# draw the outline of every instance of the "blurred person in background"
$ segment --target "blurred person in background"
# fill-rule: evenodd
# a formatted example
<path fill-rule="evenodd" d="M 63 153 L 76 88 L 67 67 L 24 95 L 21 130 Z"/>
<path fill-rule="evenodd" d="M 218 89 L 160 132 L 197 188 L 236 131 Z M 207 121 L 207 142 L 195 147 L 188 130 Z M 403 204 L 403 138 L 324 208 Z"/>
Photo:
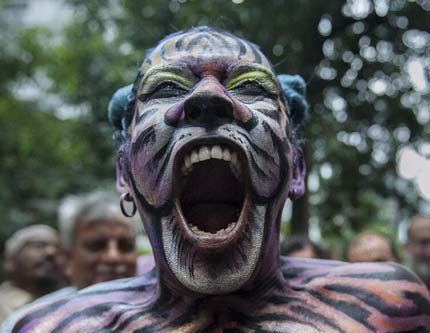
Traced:
<path fill-rule="evenodd" d="M 74 294 L 80 289 L 84 288 L 96 283 L 117 279 L 131 277 L 136 274 L 137 256 L 136 244 L 137 228 L 136 222 L 132 219 L 123 215 L 120 209 L 118 195 L 108 192 L 99 191 L 86 194 L 68 196 L 61 203 L 58 210 L 59 220 L 60 239 L 62 244 L 62 257 L 64 261 L 65 273 L 72 284 L 38 299 L 9 316 L 0 328 L 0 332 L 11 332 L 13 327 L 20 316 L 33 306 L 39 306 L 47 302 L 52 302 Z M 144 266 L 141 270 L 146 271 L 153 267 Z M 31 297 L 27 302 L 34 301 Z"/>
<path fill-rule="evenodd" d="M 406 258 L 412 270 L 422 279 L 430 290 L 430 217 L 418 216 L 413 216 L 408 231 L 408 241 L 406 245 Z"/>
<path fill-rule="evenodd" d="M 389 261 L 393 262 L 400 263 L 400 258 L 399 256 L 393 240 L 387 235 L 383 233 L 370 231 L 364 231 L 355 236 L 346 249 L 346 260 L 349 262 L 385 262 Z"/>
<path fill-rule="evenodd" d="M 54 291 L 64 286 L 66 281 L 60 262 L 59 251 L 59 241 L 57 232 L 52 228 L 46 225 L 39 224 L 29 226 L 21 229 L 16 232 L 6 241 L 5 248 L 5 269 L 9 279 L 0 285 L 0 324 L 4 321 L 6 317 L 19 308 L 37 298 Z"/>
<path fill-rule="evenodd" d="M 108 192 L 94 192 L 78 196 L 71 196 L 63 200 L 59 208 L 60 237 L 66 258 L 66 273 L 70 280 L 73 287 L 80 289 L 99 282 L 134 276 L 136 272 L 137 251 L 136 247 L 137 225 L 133 219 L 123 216 L 120 209 L 118 196 Z"/>
<path fill-rule="evenodd" d="M 290 236 L 286 236 L 281 243 L 280 248 L 280 254 L 284 256 L 294 257 L 307 258 L 329 259 L 329 256 L 326 251 L 316 244 L 311 241 L 308 237 L 301 235 L 292 235 Z"/>

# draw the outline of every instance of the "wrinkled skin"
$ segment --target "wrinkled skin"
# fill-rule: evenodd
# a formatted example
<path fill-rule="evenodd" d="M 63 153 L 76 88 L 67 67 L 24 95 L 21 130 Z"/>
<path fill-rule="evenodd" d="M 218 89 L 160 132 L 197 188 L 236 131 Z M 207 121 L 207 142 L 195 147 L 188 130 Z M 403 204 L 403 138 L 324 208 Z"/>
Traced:
<path fill-rule="evenodd" d="M 17 323 L 15 332 L 299 332 L 307 333 L 326 332 L 368 333 L 373 332 L 427 332 L 430 328 L 429 294 L 417 278 L 399 266 L 392 264 L 362 264 L 350 265 L 332 261 L 279 258 L 278 241 L 281 209 L 287 197 L 295 198 L 303 192 L 304 165 L 299 147 L 292 134 L 291 114 L 272 68 L 267 60 L 255 46 L 241 39 L 206 28 L 198 28 L 171 36 L 161 42 L 144 61 L 134 86 L 137 101 L 131 103 L 132 119 L 118 153 L 118 187 L 121 193 L 130 192 L 138 208 L 154 250 L 156 270 L 141 277 L 96 285 L 80 292 L 77 297 L 35 307 Z M 194 151 L 202 149 L 202 160 L 190 167 Z M 206 159 L 204 146 L 209 147 L 216 157 Z M 231 160 L 224 160 L 224 149 L 229 151 Z M 232 163 L 234 152 L 240 163 Z M 48 311 L 50 320 L 41 320 Z M 222 149 L 222 161 L 219 156 L 218 144 Z"/>
<path fill-rule="evenodd" d="M 102 219 L 84 223 L 77 223 L 74 232 L 73 244 L 67 252 L 67 259 L 66 272 L 70 279 L 72 285 L 80 289 L 101 282 L 122 278 L 134 276 L 136 271 L 136 267 L 137 253 L 135 243 L 135 233 L 131 226 L 115 219 Z"/>

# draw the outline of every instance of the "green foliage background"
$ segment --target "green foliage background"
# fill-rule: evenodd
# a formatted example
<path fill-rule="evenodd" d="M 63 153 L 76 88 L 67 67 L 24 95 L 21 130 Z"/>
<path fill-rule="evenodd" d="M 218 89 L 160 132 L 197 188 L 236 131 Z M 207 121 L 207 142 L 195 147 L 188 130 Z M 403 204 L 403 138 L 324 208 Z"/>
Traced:
<path fill-rule="evenodd" d="M 242 36 L 258 44 L 269 57 L 279 73 L 300 73 L 308 83 L 308 96 L 312 106 L 311 118 L 304 128 L 306 138 L 306 152 L 310 181 L 319 185 L 310 187 L 307 195 L 294 205 L 292 222 L 286 221 L 284 229 L 293 232 L 304 232 L 317 226 L 326 242 L 336 244 L 362 229 L 375 228 L 394 233 L 401 219 L 426 208 L 429 204 L 418 193 L 412 183 L 398 177 L 396 170 L 396 155 L 401 147 L 429 141 L 430 126 L 418 116 L 418 104 L 430 105 L 428 91 L 416 92 L 404 74 L 404 66 L 410 57 L 426 57 L 430 56 L 429 46 L 412 47 L 405 42 L 405 33 L 412 30 L 423 33 L 430 28 L 430 0 L 360 1 L 369 5 L 368 10 L 355 15 L 350 12 L 357 0 L 269 0 L 265 1 L 247 0 L 156 0 L 134 1 L 70 0 L 65 2 L 72 14 L 58 33 L 46 27 L 22 26 L 11 19 L 11 2 L 3 1 L 0 22 L 1 33 L 0 76 L 0 245 L 17 228 L 30 223 L 47 223 L 55 225 L 55 209 L 58 200 L 67 194 L 113 186 L 114 164 L 111 130 L 106 120 L 106 107 L 114 90 L 133 81 L 145 51 L 168 33 L 198 25 L 210 25 L 220 27 Z M 389 93 L 376 93 L 369 89 L 369 80 L 384 77 L 392 84 L 397 77 L 404 83 Z M 33 96 L 20 96 L 19 90 L 34 85 L 40 93 Z M 419 103 L 406 104 L 401 102 L 412 95 Z M 68 116 L 61 115 L 58 105 L 67 106 Z M 384 58 L 380 53 L 387 49 L 391 53 Z M 372 50 L 376 52 L 375 57 L 368 56 Z"/>

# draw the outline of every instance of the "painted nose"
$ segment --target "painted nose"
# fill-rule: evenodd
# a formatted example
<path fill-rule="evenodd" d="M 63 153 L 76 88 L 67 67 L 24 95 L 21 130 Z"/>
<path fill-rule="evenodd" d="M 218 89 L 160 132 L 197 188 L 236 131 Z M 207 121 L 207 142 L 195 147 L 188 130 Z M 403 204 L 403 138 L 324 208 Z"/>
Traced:
<path fill-rule="evenodd" d="M 185 101 L 184 106 L 185 122 L 189 124 L 198 125 L 205 125 L 210 126 L 223 124 L 232 121 L 234 117 L 233 112 L 233 105 L 229 100 L 218 94 L 210 92 L 200 92 L 191 96 Z"/>

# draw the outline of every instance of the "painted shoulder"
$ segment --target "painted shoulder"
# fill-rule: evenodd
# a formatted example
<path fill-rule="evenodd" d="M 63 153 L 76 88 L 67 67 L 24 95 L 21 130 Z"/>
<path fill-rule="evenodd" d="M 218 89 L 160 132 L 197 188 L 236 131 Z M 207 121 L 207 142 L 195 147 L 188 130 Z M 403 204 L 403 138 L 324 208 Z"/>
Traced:
<path fill-rule="evenodd" d="M 290 258 L 283 257 L 281 261 L 283 275 L 290 286 L 296 290 L 301 290 L 310 296 L 316 302 L 326 307 L 326 311 L 334 310 L 339 311 L 347 317 L 351 317 L 357 321 L 365 324 L 370 330 L 374 329 L 378 332 L 430 332 L 430 295 L 428 290 L 415 274 L 404 267 L 394 263 L 359 263 L 351 264 L 337 261 Z"/>
<path fill-rule="evenodd" d="M 155 277 L 152 271 L 143 276 L 100 283 L 81 290 L 77 293 L 60 298 L 56 298 L 51 302 L 36 303 L 33 307 L 29 308 L 22 317 L 17 320 L 11 333 L 65 333 L 78 332 L 83 333 L 104 332 L 105 328 L 115 325 L 120 325 L 120 321 L 137 311 L 144 314 L 148 302 L 152 297 L 155 290 Z M 119 317 L 124 314 L 124 318 Z"/>

